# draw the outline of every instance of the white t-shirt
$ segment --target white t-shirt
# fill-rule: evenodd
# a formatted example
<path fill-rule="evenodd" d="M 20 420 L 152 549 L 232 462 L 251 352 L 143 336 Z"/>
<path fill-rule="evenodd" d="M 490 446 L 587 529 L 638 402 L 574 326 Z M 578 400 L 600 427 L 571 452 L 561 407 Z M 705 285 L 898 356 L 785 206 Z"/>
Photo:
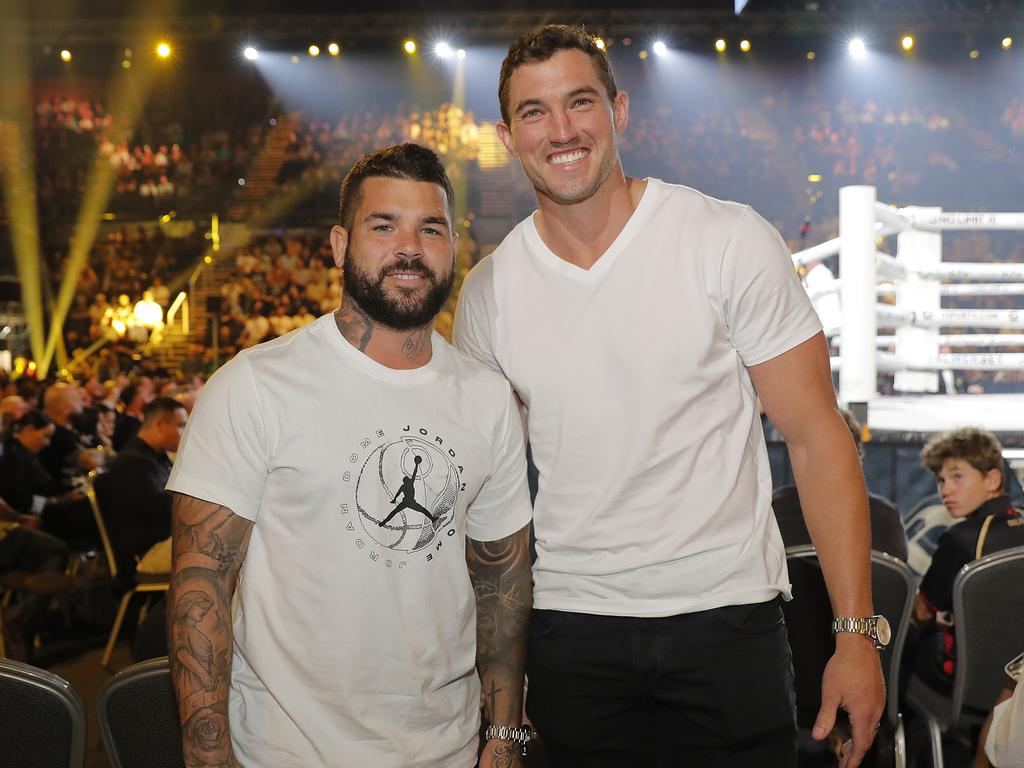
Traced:
<path fill-rule="evenodd" d="M 521 423 L 507 382 L 458 352 L 434 333 L 432 361 L 418 369 L 401 371 L 383 367 L 348 344 L 329 314 L 298 331 L 238 354 L 205 387 L 189 420 L 167 488 L 224 506 L 255 523 L 233 605 L 234 646 L 229 715 L 234 752 L 246 768 L 431 767 L 473 766 L 476 756 L 481 686 L 475 669 L 476 605 L 465 561 L 465 536 L 486 542 L 508 536 L 528 523 L 530 516 Z"/>
<path fill-rule="evenodd" d="M 465 279 L 455 325 L 455 345 L 506 376 L 527 410 L 528 435 L 540 476 L 534 514 L 538 559 L 534 566 L 535 607 L 609 615 L 664 616 L 790 595 L 783 544 L 770 508 L 770 470 L 753 387 L 746 368 L 774 358 L 822 330 L 779 234 L 748 207 L 713 199 L 691 189 L 650 179 L 640 203 L 618 237 L 590 270 L 580 269 L 554 255 L 538 235 L 532 216 L 519 224 Z"/>

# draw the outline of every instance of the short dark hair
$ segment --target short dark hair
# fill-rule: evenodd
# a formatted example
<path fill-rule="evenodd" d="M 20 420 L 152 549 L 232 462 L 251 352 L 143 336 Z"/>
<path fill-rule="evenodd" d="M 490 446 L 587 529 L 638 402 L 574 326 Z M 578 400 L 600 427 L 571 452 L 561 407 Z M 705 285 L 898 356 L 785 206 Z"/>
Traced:
<path fill-rule="evenodd" d="M 604 50 L 598 47 L 596 39 L 581 26 L 549 24 L 519 38 L 511 44 L 500 69 L 498 94 L 502 120 L 510 125 L 510 79 L 515 70 L 524 65 L 548 60 L 556 53 L 563 50 L 579 50 L 590 57 L 610 99 L 614 100 L 618 92 L 610 62 Z"/>
<path fill-rule="evenodd" d="M 12 423 L 12 432 L 16 433 L 20 431 L 24 428 L 29 427 L 39 430 L 47 427 L 54 423 L 51 418 L 42 411 L 37 409 L 33 409 L 28 411 Z"/>
<path fill-rule="evenodd" d="M 993 469 L 999 469 L 1002 475 L 1003 465 L 1002 446 L 994 435 L 986 430 L 976 427 L 965 427 L 935 436 L 924 446 L 921 453 L 922 461 L 926 468 L 934 473 L 938 473 L 946 459 L 961 459 L 984 475 Z"/>
<path fill-rule="evenodd" d="M 160 419 L 172 417 L 175 412 L 180 409 L 185 410 L 184 404 L 170 397 L 160 396 L 155 398 L 143 408 L 143 426 L 148 426 Z"/>
<path fill-rule="evenodd" d="M 345 177 L 340 188 L 340 223 L 346 230 L 351 230 L 354 216 L 361 200 L 362 184 L 368 177 L 383 177 L 426 182 L 436 184 L 444 190 L 451 218 L 454 202 L 454 192 L 444 167 L 436 153 L 425 147 L 411 142 L 386 148 L 365 156 L 355 164 Z"/>

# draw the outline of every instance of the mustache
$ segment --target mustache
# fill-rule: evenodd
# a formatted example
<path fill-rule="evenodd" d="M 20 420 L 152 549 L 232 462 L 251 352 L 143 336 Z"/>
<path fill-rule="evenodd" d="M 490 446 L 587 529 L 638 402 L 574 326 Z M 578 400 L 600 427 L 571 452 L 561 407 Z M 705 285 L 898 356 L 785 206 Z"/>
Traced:
<path fill-rule="evenodd" d="M 390 275 L 401 272 L 417 274 L 426 278 L 436 279 L 435 273 L 431 270 L 418 259 L 414 260 L 399 259 L 394 262 L 381 268 L 379 275 L 381 280 Z"/>

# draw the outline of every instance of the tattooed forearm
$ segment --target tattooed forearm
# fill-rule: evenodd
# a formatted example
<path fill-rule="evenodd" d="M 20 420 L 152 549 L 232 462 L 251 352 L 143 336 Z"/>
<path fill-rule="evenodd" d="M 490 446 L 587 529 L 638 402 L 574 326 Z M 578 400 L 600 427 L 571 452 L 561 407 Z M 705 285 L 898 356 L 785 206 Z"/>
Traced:
<path fill-rule="evenodd" d="M 485 716 L 489 722 L 502 725 L 515 725 L 520 723 L 522 715 L 522 697 L 528 624 L 532 601 L 532 582 L 529 554 L 528 527 L 506 538 L 491 542 L 481 542 L 469 539 L 467 543 L 467 562 L 475 593 L 477 610 L 477 665 L 483 687 Z"/>
<path fill-rule="evenodd" d="M 168 600 L 168 647 L 173 683 L 178 703 L 184 761 L 187 768 L 236 768 L 228 725 L 228 692 L 231 670 L 232 638 L 230 604 L 252 529 L 251 522 L 235 515 L 227 508 L 175 493 L 172 526 L 173 570 Z"/>
<path fill-rule="evenodd" d="M 359 305 L 359 304 L 349 297 L 344 296 L 341 307 L 335 312 L 336 324 L 344 337 L 361 351 L 365 351 L 371 339 L 375 327 L 373 321 Z"/>
<path fill-rule="evenodd" d="M 431 348 L 431 328 L 424 328 L 411 332 L 405 339 L 402 346 L 402 351 L 406 358 L 412 359 L 418 357 Z"/>

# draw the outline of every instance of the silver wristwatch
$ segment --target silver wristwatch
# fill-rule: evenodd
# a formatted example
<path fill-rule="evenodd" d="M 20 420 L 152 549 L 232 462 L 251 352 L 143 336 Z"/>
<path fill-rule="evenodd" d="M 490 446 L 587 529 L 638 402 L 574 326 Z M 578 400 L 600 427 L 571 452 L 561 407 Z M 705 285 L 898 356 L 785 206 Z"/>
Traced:
<path fill-rule="evenodd" d="M 880 614 L 864 618 L 851 618 L 847 617 L 834 619 L 832 626 L 833 633 L 847 632 L 864 635 L 871 639 L 876 649 L 881 650 L 891 643 L 891 628 L 886 618 Z"/>
<path fill-rule="evenodd" d="M 519 744 L 522 748 L 524 757 L 526 755 L 528 746 L 532 737 L 532 731 L 530 727 L 526 726 L 488 725 L 485 730 L 484 735 L 485 740 L 495 739 L 509 741 Z"/>

